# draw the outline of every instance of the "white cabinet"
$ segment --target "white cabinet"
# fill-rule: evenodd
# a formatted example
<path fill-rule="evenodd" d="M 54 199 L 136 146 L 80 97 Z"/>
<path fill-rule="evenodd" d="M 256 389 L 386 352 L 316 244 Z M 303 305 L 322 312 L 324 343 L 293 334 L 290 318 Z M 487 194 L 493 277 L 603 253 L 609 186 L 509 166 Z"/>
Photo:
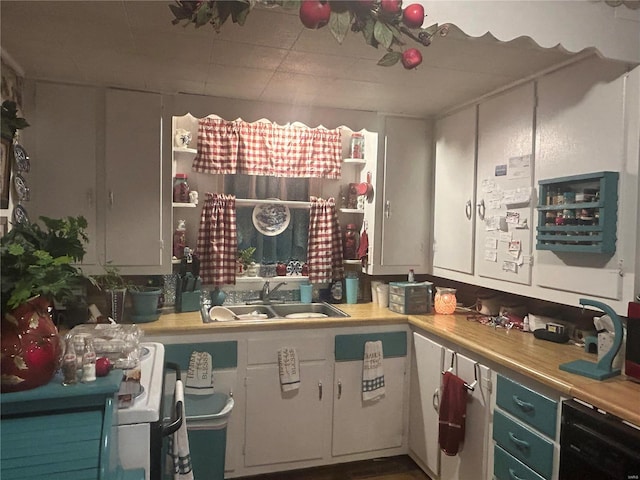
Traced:
<path fill-rule="evenodd" d="M 167 261 L 163 259 L 164 242 L 163 225 L 167 218 L 162 206 L 162 171 L 163 167 L 161 147 L 162 117 L 162 97 L 156 94 L 118 90 L 106 90 L 105 151 L 105 184 L 106 192 L 105 231 L 105 261 L 139 274 L 163 272 L 159 267 L 168 268 Z"/>
<path fill-rule="evenodd" d="M 486 478 L 488 452 L 490 401 L 490 372 L 489 368 L 462 354 L 449 349 L 418 332 L 413 332 L 415 360 L 413 364 L 411 398 L 409 445 L 410 454 L 427 473 L 442 480 L 463 480 L 471 478 Z M 448 456 L 440 452 L 438 440 L 439 415 L 442 371 L 449 368 L 456 375 L 465 380 L 468 385 L 473 386 L 473 390 L 469 390 L 466 413 L 464 442 L 456 456 Z"/>
<path fill-rule="evenodd" d="M 385 380 L 385 395 L 374 401 L 362 401 L 362 361 L 336 362 L 334 372 L 334 402 L 332 456 L 337 456 L 402 447 L 403 441 L 404 384 L 406 365 L 406 357 L 388 358 L 383 360 Z"/>
<path fill-rule="evenodd" d="M 434 269 L 450 270 L 472 275 L 474 271 L 474 237 L 476 218 L 475 214 L 477 114 L 477 106 L 472 106 L 439 120 L 436 125 L 435 148 L 434 219 L 433 262 Z"/>
<path fill-rule="evenodd" d="M 31 168 L 27 179 L 30 187 L 30 201 L 24 204 L 31 221 L 36 221 L 40 215 L 55 218 L 69 216 L 84 216 L 88 222 L 87 233 L 89 237 L 83 264 L 88 266 L 97 265 L 100 243 L 97 204 L 99 200 L 98 173 L 99 158 L 97 117 L 101 102 L 99 91 L 95 88 L 43 83 L 33 83 L 34 110 L 25 114 L 33 126 L 25 131 L 25 145 L 31 160 Z"/>
<path fill-rule="evenodd" d="M 329 337 L 321 334 L 297 334 L 293 333 L 248 340 L 248 363 L 246 377 L 245 467 L 272 466 L 273 470 L 281 469 L 283 464 L 324 459 L 327 450 L 330 432 L 331 394 L 326 390 L 331 388 L 331 369 L 328 360 Z M 283 347 L 296 347 L 300 369 L 300 389 L 287 392 L 281 392 L 277 359 L 277 350 Z"/>
<path fill-rule="evenodd" d="M 335 357 L 334 380 L 332 455 L 336 457 L 353 454 L 389 451 L 396 448 L 396 452 L 386 454 L 399 454 L 401 449 L 405 444 L 404 423 L 408 385 L 407 380 L 407 336 L 405 331 L 371 332 L 336 335 L 334 353 Z M 366 341 L 381 341 L 383 346 L 383 368 L 385 387 L 385 394 L 374 400 L 363 400 L 362 387 L 364 350 Z"/>
<path fill-rule="evenodd" d="M 415 273 L 430 273 L 430 232 L 427 227 L 431 224 L 430 204 L 431 192 L 428 179 L 431 168 L 431 136 L 430 125 L 426 120 L 389 116 L 383 118 L 383 133 L 379 141 L 379 150 L 384 154 L 378 156 L 374 181 L 374 208 L 368 208 L 364 215 L 369 229 L 369 262 L 365 273 L 372 275 L 407 273 L 409 269 L 414 269 Z"/>
<path fill-rule="evenodd" d="M 100 265 L 109 262 L 121 268 L 121 273 L 155 274 L 162 273 L 163 219 L 166 212 L 161 203 L 162 171 L 161 136 L 162 107 L 161 96 L 156 94 L 53 84 L 38 82 L 33 85 L 35 100 L 33 122 L 39 126 L 34 130 L 32 146 L 27 145 L 33 163 L 29 176 L 31 199 L 26 206 L 32 221 L 41 215 L 54 217 L 83 215 L 87 220 L 89 240 L 83 266 L 85 273 L 101 273 Z"/>
<path fill-rule="evenodd" d="M 477 186 L 476 195 L 478 220 L 476 224 L 476 271 L 479 276 L 527 285 L 531 285 L 531 262 L 534 202 L 533 187 L 533 168 L 535 88 L 533 83 L 528 83 L 479 104 Z"/>

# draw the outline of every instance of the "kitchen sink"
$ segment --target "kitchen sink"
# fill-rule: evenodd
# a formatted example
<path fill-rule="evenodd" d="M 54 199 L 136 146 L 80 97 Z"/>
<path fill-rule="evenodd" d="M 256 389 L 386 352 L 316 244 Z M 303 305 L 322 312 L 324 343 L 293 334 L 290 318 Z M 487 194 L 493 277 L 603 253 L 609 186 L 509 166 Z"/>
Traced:
<path fill-rule="evenodd" d="M 325 302 L 318 302 L 316 303 L 280 303 L 260 305 L 249 305 L 245 304 L 241 305 L 225 305 L 224 307 L 231 311 L 238 318 L 231 321 L 266 321 L 274 319 L 293 318 L 303 319 L 308 318 L 339 318 L 350 317 L 347 313 L 332 305 Z M 210 323 L 213 321 L 203 312 L 203 322 Z"/>

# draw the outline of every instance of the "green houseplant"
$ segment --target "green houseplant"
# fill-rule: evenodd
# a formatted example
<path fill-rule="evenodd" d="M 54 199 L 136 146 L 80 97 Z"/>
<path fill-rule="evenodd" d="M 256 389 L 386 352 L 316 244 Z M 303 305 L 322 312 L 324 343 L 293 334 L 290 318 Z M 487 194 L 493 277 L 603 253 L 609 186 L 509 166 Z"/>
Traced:
<path fill-rule="evenodd" d="M 238 275 L 244 275 L 253 262 L 253 256 L 255 252 L 256 248 L 254 247 L 248 247 L 238 251 Z"/>
<path fill-rule="evenodd" d="M 104 274 L 94 275 L 90 277 L 92 283 L 105 292 L 105 299 L 108 311 L 107 315 L 119 324 L 124 318 L 124 309 L 128 285 L 124 278 L 120 275 L 118 267 L 114 266 L 109 262 L 103 266 Z"/>
<path fill-rule="evenodd" d="M 2 329 L 0 370 L 2 392 L 26 390 L 48 383 L 58 368 L 62 350 L 57 330 L 51 318 L 50 308 L 52 300 L 65 301 L 73 298 L 72 288 L 80 284 L 85 277 L 80 269 L 73 264 L 82 260 L 85 254 L 85 244 L 88 240 L 85 230 L 88 225 L 84 217 L 55 219 L 40 216 L 45 228 L 36 223 L 26 222 L 17 224 L 0 240 Z"/>

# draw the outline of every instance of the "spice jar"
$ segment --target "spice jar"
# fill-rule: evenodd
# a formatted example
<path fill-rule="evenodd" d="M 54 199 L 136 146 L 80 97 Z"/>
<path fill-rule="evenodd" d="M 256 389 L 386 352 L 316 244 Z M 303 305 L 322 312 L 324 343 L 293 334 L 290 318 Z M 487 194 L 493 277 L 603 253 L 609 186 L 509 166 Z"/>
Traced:
<path fill-rule="evenodd" d="M 84 350 L 82 358 L 82 382 L 85 383 L 96 381 L 96 355 L 92 339 L 89 337 L 85 338 L 85 343 Z"/>
<path fill-rule="evenodd" d="M 189 194 L 190 192 L 187 180 L 187 175 L 183 173 L 177 173 L 174 178 L 173 189 L 173 202 L 178 203 L 189 203 Z"/>
<path fill-rule="evenodd" d="M 352 134 L 351 141 L 350 157 L 354 159 L 364 159 L 364 138 L 362 133 L 356 132 Z"/>
<path fill-rule="evenodd" d="M 77 356 L 74 344 L 73 337 L 69 336 L 66 339 L 65 351 L 62 364 L 63 381 L 62 382 L 63 385 L 71 385 L 77 383 Z"/>
<path fill-rule="evenodd" d="M 357 239 L 357 235 L 356 228 L 355 224 L 348 224 L 344 233 L 343 244 L 343 255 L 346 260 L 356 259 L 357 251 L 356 245 Z"/>
<path fill-rule="evenodd" d="M 456 293 L 456 289 L 440 287 L 436 287 L 436 292 L 434 300 L 434 306 L 436 313 L 441 314 L 450 314 L 454 313 L 457 304 Z"/>

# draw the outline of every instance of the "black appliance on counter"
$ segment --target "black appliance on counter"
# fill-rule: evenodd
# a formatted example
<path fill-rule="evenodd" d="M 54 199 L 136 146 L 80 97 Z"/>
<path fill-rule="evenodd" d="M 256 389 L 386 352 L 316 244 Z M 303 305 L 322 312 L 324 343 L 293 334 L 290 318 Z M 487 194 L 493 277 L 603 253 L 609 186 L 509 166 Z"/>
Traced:
<path fill-rule="evenodd" d="M 574 400 L 563 401 L 560 443 L 560 480 L 627 480 L 640 479 L 640 430 L 625 423 L 615 416 L 605 413 L 593 407 Z"/>

